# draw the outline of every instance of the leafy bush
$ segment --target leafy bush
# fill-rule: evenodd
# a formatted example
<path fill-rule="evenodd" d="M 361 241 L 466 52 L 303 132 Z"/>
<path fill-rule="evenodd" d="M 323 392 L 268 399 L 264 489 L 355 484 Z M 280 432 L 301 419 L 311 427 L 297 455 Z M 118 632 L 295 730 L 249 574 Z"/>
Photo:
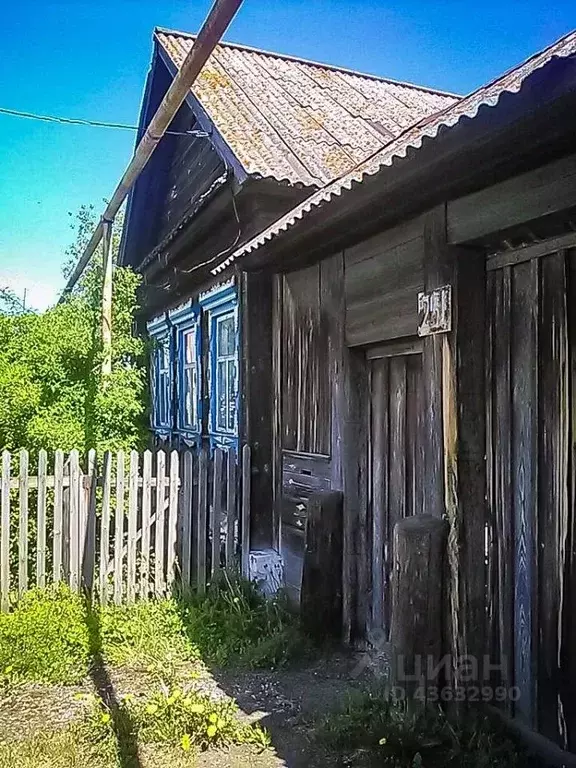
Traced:
<path fill-rule="evenodd" d="M 45 590 L 36 590 L 28 592 L 11 613 L 0 614 L 0 681 L 4 683 L 36 682 L 57 683 L 74 683 L 80 681 L 85 675 L 89 665 L 90 641 L 83 600 L 63 585 Z"/>
<path fill-rule="evenodd" d="M 112 327 L 112 374 L 103 381 L 101 374 L 100 311 L 103 269 L 101 256 L 95 256 L 72 295 L 62 303 L 42 313 L 15 311 L 13 305 L 0 304 L 0 449 L 15 450 L 23 446 L 34 451 L 41 448 L 53 450 L 139 448 L 146 442 L 145 416 L 147 395 L 144 342 L 133 334 L 134 317 L 138 308 L 137 295 L 140 278 L 131 269 L 115 267 Z M 96 224 L 95 212 L 85 207 L 79 212 L 76 242 L 67 252 L 73 264 L 80 256 Z M 113 237 L 113 253 L 117 256 L 121 225 L 119 217 Z"/>
<path fill-rule="evenodd" d="M 274 599 L 266 599 L 251 582 L 241 579 L 230 579 L 225 575 L 224 579 L 211 584 L 205 596 L 194 596 L 188 601 L 181 601 L 180 606 L 183 623 L 188 636 L 198 647 L 202 656 L 205 660 L 221 666 L 232 665 L 242 665 L 250 667 L 280 667 L 311 652 L 311 645 L 301 633 L 285 599 L 281 596 Z"/>
<path fill-rule="evenodd" d="M 471 710 L 460 716 L 448 716 L 439 708 L 407 707 L 405 703 L 396 703 L 380 691 L 360 693 L 351 699 L 342 710 L 328 716 L 319 729 L 320 738 L 336 749 L 368 749 L 377 756 L 380 765 L 396 768 L 416 768 L 421 765 L 430 768 L 512 768 L 517 765 L 526 768 L 530 764 L 527 757 L 508 734 L 485 717 Z"/>

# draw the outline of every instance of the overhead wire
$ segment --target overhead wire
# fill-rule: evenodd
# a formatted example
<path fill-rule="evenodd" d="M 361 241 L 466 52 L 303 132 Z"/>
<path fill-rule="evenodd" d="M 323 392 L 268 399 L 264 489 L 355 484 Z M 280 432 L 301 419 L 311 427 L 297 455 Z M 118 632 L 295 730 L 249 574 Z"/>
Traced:
<path fill-rule="evenodd" d="M 4 107 L 0 107 L 0 114 L 15 117 L 46 122 L 68 125 L 82 126 L 135 131 L 141 131 L 140 127 L 128 124 L 85 119 L 33 113 Z M 180 131 L 166 130 L 165 135 L 182 136 L 206 137 L 209 135 L 206 131 L 194 129 L 184 131 Z"/>

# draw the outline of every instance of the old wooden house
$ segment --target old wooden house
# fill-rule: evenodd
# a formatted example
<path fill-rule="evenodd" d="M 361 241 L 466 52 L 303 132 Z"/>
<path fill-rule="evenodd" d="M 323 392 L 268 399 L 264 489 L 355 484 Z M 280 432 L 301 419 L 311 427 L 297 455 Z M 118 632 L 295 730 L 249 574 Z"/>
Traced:
<path fill-rule="evenodd" d="M 131 198 L 124 241 L 124 261 L 141 269 L 149 289 L 146 308 L 150 332 L 159 339 L 153 369 L 155 391 L 154 430 L 159 438 L 218 444 L 250 443 L 254 454 L 252 546 L 281 553 L 288 588 L 297 597 L 301 583 L 308 499 L 317 489 L 343 492 L 343 622 L 345 639 L 352 641 L 388 629 L 392 528 L 404 516 L 426 513 L 449 520 L 449 609 L 445 635 L 453 655 L 472 654 L 502 663 L 502 684 L 518 691 L 514 714 L 559 745 L 576 751 L 576 568 L 575 459 L 576 305 L 576 36 L 575 32 L 464 99 L 230 45 L 219 46 L 173 129 L 178 133 L 199 128 L 205 136 L 170 136 L 141 178 Z M 192 37 L 158 31 L 142 116 L 142 129 Z"/>
<path fill-rule="evenodd" d="M 270 546 L 272 539 L 272 429 L 270 415 L 273 275 L 229 269 L 225 275 L 213 275 L 213 268 L 263 229 L 326 184 L 348 172 L 411 125 L 455 102 L 456 97 L 429 89 L 223 42 L 216 48 L 162 142 L 129 197 L 121 254 L 121 263 L 135 267 L 144 277 L 144 319 L 155 342 L 151 378 L 153 397 L 152 431 L 156 440 L 178 446 L 237 446 L 240 441 L 251 445 L 253 460 L 252 492 L 256 517 L 252 546 Z M 193 42 L 193 35 L 157 29 L 140 119 L 141 136 Z"/>
<path fill-rule="evenodd" d="M 517 700 L 508 704 L 520 720 L 563 747 L 576 751 L 576 442 L 576 141 L 576 33 L 572 33 L 495 81 L 410 128 L 348 174 L 321 189 L 225 259 L 214 270 L 219 277 L 237 271 L 274 276 L 274 305 L 259 308 L 261 323 L 272 326 L 269 406 L 273 431 L 274 503 L 270 518 L 259 520 L 259 534 L 284 555 L 288 584 L 299 589 L 307 501 L 313 490 L 343 490 L 343 606 L 345 635 L 349 640 L 388 630 L 392 527 L 403 516 L 426 513 L 449 520 L 450 617 L 445 626 L 446 643 L 454 655 L 471 654 L 501 664 L 501 681 Z M 264 376 L 258 375 L 259 397 L 264 404 Z"/>

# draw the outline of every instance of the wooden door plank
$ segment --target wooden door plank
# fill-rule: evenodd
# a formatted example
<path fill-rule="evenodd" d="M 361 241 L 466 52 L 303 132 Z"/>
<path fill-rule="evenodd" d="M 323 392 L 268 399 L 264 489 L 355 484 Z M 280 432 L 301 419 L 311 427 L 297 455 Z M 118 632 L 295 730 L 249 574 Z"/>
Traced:
<path fill-rule="evenodd" d="M 567 280 L 566 257 L 564 251 L 541 259 L 541 308 L 538 369 L 540 377 L 539 440 L 539 487 L 538 510 L 539 567 L 538 698 L 538 732 L 567 748 L 568 744 L 562 699 L 561 653 L 562 641 L 561 632 L 565 593 L 564 577 L 567 559 L 568 521 L 569 417 Z"/>
<path fill-rule="evenodd" d="M 534 598 L 537 577 L 536 568 L 537 474 L 537 441 L 538 393 L 537 389 L 538 331 L 539 260 L 514 266 L 512 289 L 512 324 L 513 334 L 511 350 L 512 376 L 512 472 L 514 523 L 515 604 L 514 609 L 514 653 L 515 683 L 520 690 L 520 698 L 516 705 L 516 715 L 531 727 L 535 726 L 534 698 L 535 694 L 536 660 L 534 653 L 534 633 L 535 629 Z"/>
<path fill-rule="evenodd" d="M 372 629 L 382 629 L 388 617 L 385 607 L 386 580 L 385 569 L 385 549 L 388 545 L 388 518 L 389 426 L 389 410 L 390 394 L 389 390 L 388 359 L 373 360 L 371 376 L 371 434 L 372 458 L 371 462 L 372 506 Z"/>

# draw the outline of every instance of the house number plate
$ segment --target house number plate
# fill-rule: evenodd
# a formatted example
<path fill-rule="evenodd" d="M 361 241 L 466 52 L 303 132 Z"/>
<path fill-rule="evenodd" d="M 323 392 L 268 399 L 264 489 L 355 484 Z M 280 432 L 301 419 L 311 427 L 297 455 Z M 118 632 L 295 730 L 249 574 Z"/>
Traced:
<path fill-rule="evenodd" d="M 450 285 L 446 285 L 429 292 L 420 292 L 418 295 L 418 335 L 422 337 L 434 334 L 443 333 L 451 331 L 452 325 L 452 290 Z"/>

